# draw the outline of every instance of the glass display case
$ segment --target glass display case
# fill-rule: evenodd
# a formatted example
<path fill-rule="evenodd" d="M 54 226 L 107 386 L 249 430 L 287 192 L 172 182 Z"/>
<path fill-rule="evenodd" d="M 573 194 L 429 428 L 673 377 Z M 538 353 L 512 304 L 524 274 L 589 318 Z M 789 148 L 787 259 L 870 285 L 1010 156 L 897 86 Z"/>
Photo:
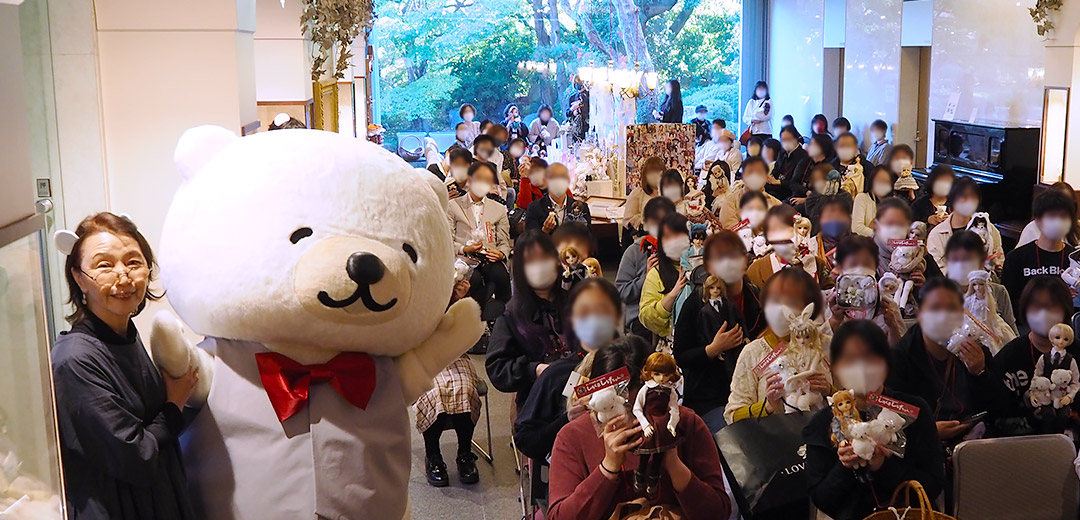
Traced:
<path fill-rule="evenodd" d="M 0 520 L 47 520 L 63 518 L 61 465 L 52 386 L 42 258 L 42 233 L 45 217 L 38 215 L 0 228 Z"/>

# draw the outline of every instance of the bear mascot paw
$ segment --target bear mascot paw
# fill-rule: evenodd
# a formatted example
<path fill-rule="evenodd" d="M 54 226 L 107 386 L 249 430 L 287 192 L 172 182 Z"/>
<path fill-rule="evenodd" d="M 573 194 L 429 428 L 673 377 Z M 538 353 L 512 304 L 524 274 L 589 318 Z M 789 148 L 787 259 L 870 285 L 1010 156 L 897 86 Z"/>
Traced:
<path fill-rule="evenodd" d="M 409 517 L 407 492 L 411 462 L 409 406 L 432 385 L 433 377 L 472 346 L 484 332 L 477 303 L 467 298 L 447 308 L 453 285 L 454 255 L 445 212 L 448 192 L 433 175 L 414 168 L 380 146 L 327 131 L 282 130 L 241 138 L 218 126 L 202 126 L 187 131 L 178 143 L 174 159 L 183 179 L 166 216 L 159 247 L 161 277 L 169 301 L 184 323 L 166 311 L 155 316 L 151 337 L 152 358 L 169 374 L 179 375 L 195 365 L 201 380 L 188 404 L 191 421 L 181 440 L 192 495 L 203 518 L 249 520 L 300 519 L 397 519 Z M 186 339 L 184 325 L 205 338 L 197 347 Z"/>

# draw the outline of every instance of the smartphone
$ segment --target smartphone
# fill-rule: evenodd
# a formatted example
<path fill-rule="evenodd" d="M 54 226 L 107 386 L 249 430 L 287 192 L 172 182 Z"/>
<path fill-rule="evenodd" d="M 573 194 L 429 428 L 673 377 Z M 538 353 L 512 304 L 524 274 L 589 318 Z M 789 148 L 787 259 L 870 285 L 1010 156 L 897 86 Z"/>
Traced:
<path fill-rule="evenodd" d="M 972 415 L 960 420 L 961 424 L 971 424 L 976 423 L 984 419 L 988 414 L 988 412 L 984 411 Z"/>

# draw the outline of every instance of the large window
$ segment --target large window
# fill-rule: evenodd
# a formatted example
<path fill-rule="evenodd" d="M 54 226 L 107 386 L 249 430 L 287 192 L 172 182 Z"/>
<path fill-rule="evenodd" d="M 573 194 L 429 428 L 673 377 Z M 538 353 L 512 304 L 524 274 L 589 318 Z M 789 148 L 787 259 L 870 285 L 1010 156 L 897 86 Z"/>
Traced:
<path fill-rule="evenodd" d="M 527 123 L 541 104 L 552 105 L 556 119 L 563 122 L 571 75 L 581 66 L 605 66 L 610 60 L 617 68 L 638 65 L 644 70 L 656 70 L 661 80 L 678 79 L 682 85 L 686 120 L 690 120 L 697 105 L 708 106 L 711 118 L 738 119 L 739 110 L 739 82 L 741 35 L 741 0 L 395 0 L 379 2 L 374 34 L 377 56 L 376 121 L 387 128 L 386 144 L 395 149 L 399 136 L 417 133 L 452 136 L 462 102 L 477 106 L 477 120 L 503 121 L 506 104 L 517 103 Z M 639 121 L 644 123 L 659 101 L 655 96 L 639 101 Z M 524 62 L 546 66 L 521 67 Z"/>

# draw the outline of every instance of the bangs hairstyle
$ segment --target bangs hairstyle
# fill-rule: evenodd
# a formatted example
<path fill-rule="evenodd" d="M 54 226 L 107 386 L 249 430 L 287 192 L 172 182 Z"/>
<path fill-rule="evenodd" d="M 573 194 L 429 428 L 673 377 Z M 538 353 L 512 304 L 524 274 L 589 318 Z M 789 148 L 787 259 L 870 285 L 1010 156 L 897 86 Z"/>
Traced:
<path fill-rule="evenodd" d="M 648 356 L 641 372 L 641 378 L 643 383 L 650 379 L 652 375 L 657 373 L 672 376 L 671 383 L 679 381 L 680 377 L 675 359 L 671 355 L 660 352 L 654 352 Z"/>
<path fill-rule="evenodd" d="M 891 367 L 892 358 L 889 342 L 883 330 L 872 321 L 859 319 L 857 320 L 846 320 L 836 331 L 829 346 L 830 358 L 834 363 L 842 355 L 844 348 L 850 339 L 856 338 L 864 342 L 870 352 L 875 356 L 884 360 L 888 371 Z"/>
<path fill-rule="evenodd" d="M 615 309 L 618 318 L 623 317 L 623 302 L 618 290 L 613 283 L 602 277 L 588 277 L 576 283 L 570 291 L 567 300 L 568 302 L 567 315 L 569 315 L 574 303 L 584 292 L 593 289 L 599 290 L 606 298 L 610 300 Z M 572 334 L 572 327 L 570 327 Z"/>
<path fill-rule="evenodd" d="M 672 233 L 689 236 L 689 229 L 688 222 L 685 216 L 676 212 L 672 212 L 665 217 L 660 226 L 657 251 L 658 263 L 656 268 L 660 276 L 663 287 L 661 293 L 666 294 L 674 287 L 680 274 L 677 262 L 668 258 L 664 251 L 663 243 L 668 234 Z"/>
<path fill-rule="evenodd" d="M 875 241 L 871 238 L 855 234 L 850 234 L 839 241 L 836 247 L 835 256 L 837 265 L 843 265 L 846 259 L 861 252 L 867 252 L 873 259 L 875 270 L 879 265 L 879 249 Z"/>
<path fill-rule="evenodd" d="M 880 220 L 886 211 L 893 209 L 901 211 L 909 223 L 914 221 L 913 212 L 911 208 L 907 202 L 895 196 L 891 196 L 883 199 L 877 203 L 877 208 L 875 216 L 875 220 Z"/>
<path fill-rule="evenodd" d="M 1059 276 L 1047 275 L 1038 275 L 1030 279 L 1022 291 L 1018 303 L 1017 321 L 1026 325 L 1026 314 L 1036 293 L 1045 291 L 1054 304 L 1064 311 L 1065 320 L 1069 320 L 1073 312 L 1072 296 L 1068 286 Z"/>
<path fill-rule="evenodd" d="M 943 276 L 931 278 L 925 282 L 919 292 L 919 301 L 924 303 L 929 294 L 937 290 L 945 290 L 950 292 L 954 295 L 961 306 L 964 304 L 964 294 L 959 285 L 953 280 Z"/>
<path fill-rule="evenodd" d="M 643 221 L 653 221 L 662 220 L 668 214 L 676 212 L 676 208 L 673 202 L 669 199 L 665 197 L 652 197 L 645 205 L 643 209 Z"/>
<path fill-rule="evenodd" d="M 801 293 L 801 307 L 813 302 L 814 306 L 811 318 L 817 320 L 823 312 L 823 297 L 821 289 L 813 277 L 800 266 L 787 266 L 773 274 L 766 282 L 760 298 L 762 302 L 768 301 L 772 293 L 783 294 L 791 293 L 792 289 Z"/>
<path fill-rule="evenodd" d="M 150 270 L 145 296 L 138 306 L 134 315 L 138 315 L 145 307 L 147 301 L 156 301 L 162 298 L 163 294 L 156 294 L 150 290 L 149 285 L 153 280 L 157 267 L 153 252 L 148 242 L 130 219 L 107 212 L 102 212 L 84 218 L 74 232 L 78 236 L 65 262 L 65 277 L 69 292 L 68 302 L 75 310 L 65 318 L 72 325 L 87 318 L 90 312 L 83 300 L 84 294 L 76 282 L 74 272 L 81 269 L 83 257 L 82 245 L 88 236 L 101 232 L 105 232 L 119 237 L 128 237 L 135 240 Z"/>
<path fill-rule="evenodd" d="M 735 251 L 744 257 L 748 254 L 745 245 L 741 238 L 734 232 L 727 229 L 720 229 L 707 237 L 703 246 L 703 260 L 706 264 L 716 255 L 722 254 L 718 250 L 729 251 Z"/>
<path fill-rule="evenodd" d="M 794 227 L 795 219 L 797 213 L 793 207 L 787 204 L 779 204 L 768 209 L 764 221 L 763 228 L 763 232 L 767 234 L 774 223 L 779 223 L 787 227 Z"/>

